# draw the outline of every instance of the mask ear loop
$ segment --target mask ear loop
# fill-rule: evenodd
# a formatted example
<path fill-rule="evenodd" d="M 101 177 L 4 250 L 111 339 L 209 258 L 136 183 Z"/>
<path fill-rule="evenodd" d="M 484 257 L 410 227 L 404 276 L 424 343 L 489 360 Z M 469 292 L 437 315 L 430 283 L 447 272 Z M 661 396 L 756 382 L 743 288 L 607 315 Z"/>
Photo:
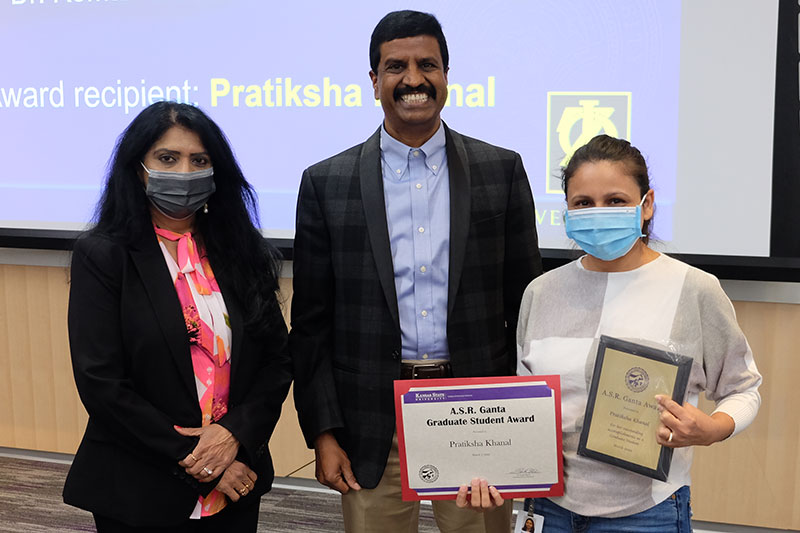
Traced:
<path fill-rule="evenodd" d="M 150 170 L 146 167 L 142 161 L 140 161 L 140 164 L 145 171 L 146 171 L 148 176 L 150 175 Z M 147 190 L 146 186 L 143 180 L 142 181 L 142 188 L 145 192 L 146 194 Z"/>
<path fill-rule="evenodd" d="M 647 197 L 647 193 L 645 193 L 640 202 L 638 205 L 640 213 L 640 216 L 643 217 L 643 210 L 642 210 L 644 202 Z M 641 228 L 643 227 L 644 223 L 643 219 L 640 225 L 640 234 L 639 238 L 647 237 L 645 236 L 647 235 L 643 233 Z"/>

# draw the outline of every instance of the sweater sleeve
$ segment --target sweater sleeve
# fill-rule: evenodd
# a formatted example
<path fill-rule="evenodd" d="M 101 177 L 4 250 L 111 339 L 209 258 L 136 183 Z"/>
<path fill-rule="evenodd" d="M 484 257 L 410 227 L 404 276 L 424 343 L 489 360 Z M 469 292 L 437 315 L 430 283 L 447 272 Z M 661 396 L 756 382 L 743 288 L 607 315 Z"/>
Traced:
<path fill-rule="evenodd" d="M 758 389 L 762 381 L 754 360 L 752 351 L 736 319 L 734 307 L 715 278 L 709 275 L 706 279 L 707 286 L 700 294 L 700 315 L 702 323 L 703 363 L 706 379 L 706 396 L 717 404 L 714 413 L 721 412 L 729 415 L 735 421 L 735 428 L 731 436 L 737 434 L 746 428 L 754 419 L 760 407 L 761 399 Z"/>
<path fill-rule="evenodd" d="M 524 360 L 527 355 L 525 352 L 525 348 L 528 324 L 532 306 L 534 281 L 531 281 L 528 286 L 524 291 L 519 312 L 516 330 L 516 339 L 517 357 L 516 374 L 521 376 L 524 375 L 532 375 L 531 369 L 527 367 Z"/>

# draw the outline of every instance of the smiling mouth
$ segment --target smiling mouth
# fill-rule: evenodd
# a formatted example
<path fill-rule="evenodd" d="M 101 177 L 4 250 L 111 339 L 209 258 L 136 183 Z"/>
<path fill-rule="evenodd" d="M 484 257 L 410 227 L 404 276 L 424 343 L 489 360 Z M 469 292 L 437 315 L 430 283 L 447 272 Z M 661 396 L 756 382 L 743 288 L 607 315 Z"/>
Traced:
<path fill-rule="evenodd" d="M 425 93 L 411 93 L 402 95 L 400 99 L 407 104 L 421 104 L 426 103 L 429 99 L 429 95 Z"/>

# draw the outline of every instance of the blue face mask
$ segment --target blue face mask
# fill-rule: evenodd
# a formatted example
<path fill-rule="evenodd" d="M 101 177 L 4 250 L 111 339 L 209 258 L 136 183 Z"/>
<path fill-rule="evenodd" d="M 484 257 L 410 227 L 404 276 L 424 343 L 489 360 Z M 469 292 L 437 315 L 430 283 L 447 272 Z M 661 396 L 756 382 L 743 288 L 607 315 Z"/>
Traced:
<path fill-rule="evenodd" d="M 641 232 L 642 216 L 641 207 L 646 195 L 638 206 L 632 207 L 602 207 L 568 210 L 565 215 L 565 226 L 567 236 L 575 241 L 586 253 L 604 261 L 611 261 L 627 254 L 633 247 L 636 241 L 645 235 Z"/>

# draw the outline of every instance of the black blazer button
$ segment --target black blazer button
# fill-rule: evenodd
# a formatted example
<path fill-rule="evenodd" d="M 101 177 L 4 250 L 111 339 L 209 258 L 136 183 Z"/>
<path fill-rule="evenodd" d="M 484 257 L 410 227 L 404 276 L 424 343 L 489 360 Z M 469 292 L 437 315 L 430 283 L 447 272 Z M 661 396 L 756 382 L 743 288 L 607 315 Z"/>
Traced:
<path fill-rule="evenodd" d="M 394 360 L 398 360 L 400 357 L 400 353 L 398 350 L 394 350 L 392 353 L 392 357 Z"/>

